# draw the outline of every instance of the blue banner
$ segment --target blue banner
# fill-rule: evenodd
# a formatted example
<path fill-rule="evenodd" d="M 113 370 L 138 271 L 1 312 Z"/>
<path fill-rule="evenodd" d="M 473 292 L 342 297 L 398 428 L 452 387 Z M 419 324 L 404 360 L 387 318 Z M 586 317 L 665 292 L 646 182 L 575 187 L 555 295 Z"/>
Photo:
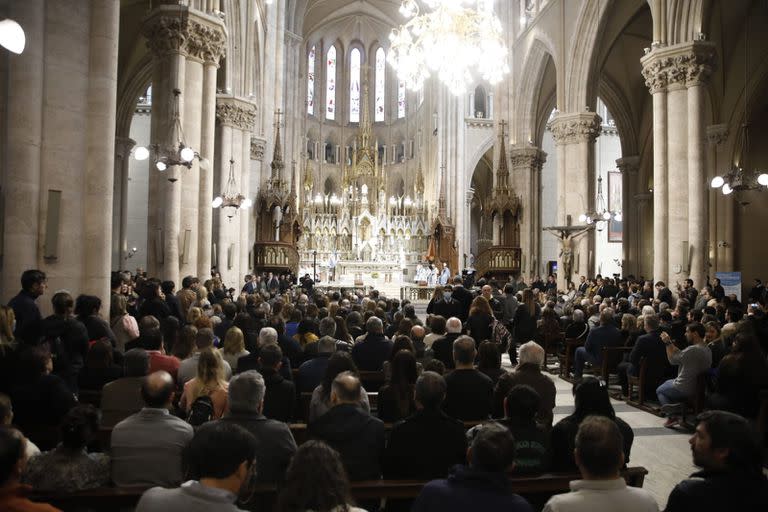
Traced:
<path fill-rule="evenodd" d="M 724 290 L 726 296 L 734 293 L 740 302 L 742 298 L 742 279 L 741 272 L 716 272 L 715 277 L 719 279 L 720 283 Z"/>

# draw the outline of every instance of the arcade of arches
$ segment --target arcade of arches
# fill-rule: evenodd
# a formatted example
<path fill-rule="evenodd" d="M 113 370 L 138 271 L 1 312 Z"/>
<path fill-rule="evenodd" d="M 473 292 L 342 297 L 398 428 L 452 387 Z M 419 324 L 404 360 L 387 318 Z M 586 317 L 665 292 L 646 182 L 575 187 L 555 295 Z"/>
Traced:
<path fill-rule="evenodd" d="M 47 272 L 51 289 L 67 288 L 108 298 L 110 270 L 141 267 L 150 274 L 178 282 L 183 275 L 205 275 L 216 265 L 226 282 L 234 284 L 254 268 L 283 267 L 302 272 L 316 263 L 323 278 L 380 278 L 382 285 L 410 282 L 426 255 L 447 261 L 453 273 L 471 265 L 482 271 L 538 276 L 562 267 L 560 242 L 544 227 L 579 225 L 579 215 L 595 208 L 599 182 L 607 207 L 623 216 L 575 239 L 569 253 L 574 275 L 633 274 L 674 282 L 690 277 L 698 284 L 717 271 L 741 271 L 747 280 L 758 276 L 768 252 L 757 227 L 768 224 L 768 210 L 760 190 L 726 196 L 708 186 L 711 178 L 741 164 L 765 169 L 768 162 L 768 40 L 758 28 L 768 24 L 768 3 L 756 0 L 725 2 L 674 0 L 513 0 L 495 3 L 509 51 L 510 72 L 499 85 L 477 82 L 464 95 L 454 96 L 432 78 L 421 91 L 407 90 L 387 61 L 389 31 L 400 22 L 398 0 L 189 0 L 185 2 L 136 0 L 2 0 L 0 13 L 20 22 L 28 35 L 25 53 L 0 57 L 0 152 L 0 295 L 5 301 L 17 290 L 20 271 L 34 266 Z M 200 155 L 189 167 L 171 166 L 164 174 L 132 156 L 135 146 L 172 143 L 174 88 L 182 91 L 177 109 L 185 143 Z M 254 207 L 236 212 L 210 208 L 211 200 L 223 192 L 230 177 Z M 749 125 L 749 144 L 742 144 L 743 126 Z"/>

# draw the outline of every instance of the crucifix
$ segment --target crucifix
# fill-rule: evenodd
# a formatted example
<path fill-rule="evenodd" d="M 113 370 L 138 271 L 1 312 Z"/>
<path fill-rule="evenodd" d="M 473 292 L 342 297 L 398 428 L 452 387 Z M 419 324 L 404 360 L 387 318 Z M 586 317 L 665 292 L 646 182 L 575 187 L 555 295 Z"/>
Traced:
<path fill-rule="evenodd" d="M 275 120 L 275 125 L 278 126 L 280 125 L 280 117 L 284 115 L 284 111 L 283 113 L 279 107 L 275 112 L 276 122 Z"/>
<path fill-rule="evenodd" d="M 561 259 L 563 267 L 563 276 L 567 285 L 571 278 L 573 262 L 573 241 L 594 227 L 594 226 L 570 226 L 555 226 L 542 228 L 544 231 L 548 231 L 552 233 L 560 240 L 561 248 L 559 255 Z"/>

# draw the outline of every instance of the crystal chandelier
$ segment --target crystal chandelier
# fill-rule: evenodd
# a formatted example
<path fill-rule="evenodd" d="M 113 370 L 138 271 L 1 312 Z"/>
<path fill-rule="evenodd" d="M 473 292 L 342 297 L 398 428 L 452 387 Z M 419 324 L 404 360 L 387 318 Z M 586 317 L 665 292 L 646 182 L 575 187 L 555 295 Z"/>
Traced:
<path fill-rule="evenodd" d="M 476 68 L 482 78 L 492 84 L 498 83 L 509 70 L 507 59 L 508 51 L 503 39 L 502 24 L 493 11 L 493 0 L 403 0 L 399 11 L 408 21 L 390 33 L 391 50 L 388 59 L 397 71 L 398 78 L 405 81 L 406 87 L 413 90 L 419 90 L 432 71 L 456 95 L 462 94 L 475 80 L 470 70 Z M 419 3 L 426 6 L 431 11 L 422 13 Z"/>
<path fill-rule="evenodd" d="M 623 217 L 621 212 L 611 212 L 606 206 L 606 202 L 602 190 L 602 176 L 598 177 L 597 193 L 594 211 L 584 213 L 579 216 L 579 221 L 588 225 L 594 224 L 598 231 L 602 231 L 605 227 L 606 222 L 612 219 L 618 222 L 621 222 Z"/>
<path fill-rule="evenodd" d="M 140 146 L 134 149 L 134 156 L 137 160 L 142 161 L 152 157 L 155 168 L 159 171 L 164 172 L 170 167 L 179 165 L 190 169 L 195 158 L 200 159 L 200 155 L 195 151 L 184 143 L 184 137 L 180 119 L 179 106 L 180 89 L 173 89 L 174 98 L 172 112 L 173 123 L 171 127 L 171 135 L 168 140 L 179 140 L 176 144 L 170 147 L 157 144 L 152 144 L 148 147 Z M 174 177 L 170 177 L 169 181 L 174 182 L 178 179 Z"/>
<path fill-rule="evenodd" d="M 229 219 L 232 219 L 239 209 L 246 209 L 252 207 L 252 200 L 242 195 L 237 189 L 235 178 L 234 166 L 235 162 L 233 158 L 229 158 L 230 167 L 228 180 L 226 186 L 222 195 L 216 197 L 212 202 L 213 209 L 222 208 Z"/>

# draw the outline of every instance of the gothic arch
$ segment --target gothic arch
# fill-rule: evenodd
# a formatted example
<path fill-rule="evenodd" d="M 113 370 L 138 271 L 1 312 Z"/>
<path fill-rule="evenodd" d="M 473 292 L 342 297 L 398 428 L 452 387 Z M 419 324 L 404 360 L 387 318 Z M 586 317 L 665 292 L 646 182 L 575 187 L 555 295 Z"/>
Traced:
<path fill-rule="evenodd" d="M 486 139 L 479 144 L 478 148 L 468 161 L 466 166 L 464 190 L 468 190 L 471 185 L 472 177 L 475 169 L 487 152 L 494 147 L 496 138 L 494 134 L 489 134 Z M 493 169 L 492 164 L 490 169 Z"/>
<path fill-rule="evenodd" d="M 581 112 L 588 106 L 593 112 L 596 106 L 598 73 L 597 68 L 597 58 L 607 17 L 609 2 L 590 1 L 583 3 L 571 38 L 570 50 L 565 76 L 565 105 L 559 106 L 563 112 Z"/>
<path fill-rule="evenodd" d="M 542 40 L 536 39 L 533 43 L 524 61 L 522 69 L 529 70 L 529 72 L 523 73 L 516 102 L 519 115 L 515 117 L 516 121 L 512 131 L 514 142 L 518 144 L 524 144 L 537 135 L 537 106 L 547 65 L 551 58 L 557 78 L 557 69 L 553 55 Z M 539 140 L 534 140 L 534 143 L 539 143 Z M 559 89 L 555 83 L 555 90 Z"/>
<path fill-rule="evenodd" d="M 637 136 L 629 104 L 626 98 L 619 87 L 605 74 L 601 76 L 599 84 L 599 95 L 614 118 L 620 139 L 622 152 L 623 155 L 636 155 L 638 151 Z"/>
<path fill-rule="evenodd" d="M 117 120 L 115 132 L 116 136 L 129 137 L 131 125 L 136 108 L 138 98 L 147 88 L 150 85 L 152 76 L 152 61 L 150 53 L 146 53 L 130 73 L 126 74 L 129 78 L 122 83 L 117 94 L 118 101 L 117 108 Z"/>

